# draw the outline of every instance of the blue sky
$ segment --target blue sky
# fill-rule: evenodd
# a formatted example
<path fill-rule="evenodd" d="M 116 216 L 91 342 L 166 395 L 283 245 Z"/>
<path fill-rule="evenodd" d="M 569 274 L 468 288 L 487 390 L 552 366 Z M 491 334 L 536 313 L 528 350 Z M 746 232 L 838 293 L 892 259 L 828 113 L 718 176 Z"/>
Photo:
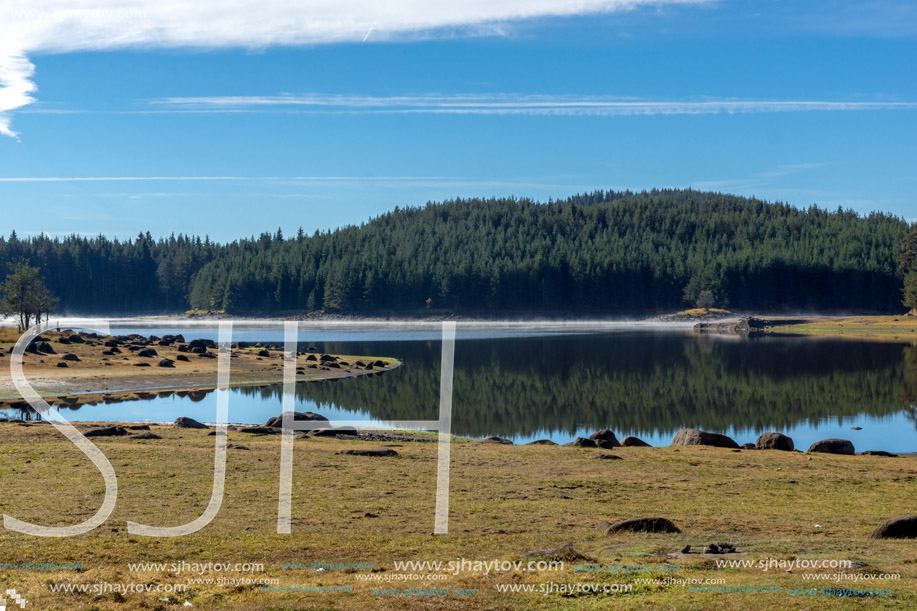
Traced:
<path fill-rule="evenodd" d="M 273 44 L 263 31 L 251 31 L 249 41 L 180 32 L 173 41 L 125 26 L 128 36 L 82 35 L 68 44 L 61 33 L 20 26 L 22 48 L 5 52 L 34 66 L 34 74 L 4 70 L 0 45 L 0 83 L 9 88 L 6 106 L 0 89 L 0 116 L 19 137 L 0 136 L 0 199 L 3 203 L 2 233 L 99 234 L 128 237 L 147 230 L 156 236 L 182 232 L 229 240 L 282 227 L 287 234 L 361 222 L 391 208 L 453 197 L 518 195 L 544 199 L 603 188 L 695 187 L 785 201 L 800 206 L 848 207 L 866 213 L 878 209 L 916 220 L 917 154 L 917 7 L 907 2 L 833 2 L 733 1 L 640 5 L 621 11 L 621 2 L 596 0 L 586 14 L 559 15 L 548 0 L 541 14 L 490 18 L 490 14 L 435 15 L 430 27 L 372 17 L 379 26 L 347 25 Z M 350 4 L 330 17 L 351 25 Z M 251 8 L 238 0 L 240 15 Z"/>

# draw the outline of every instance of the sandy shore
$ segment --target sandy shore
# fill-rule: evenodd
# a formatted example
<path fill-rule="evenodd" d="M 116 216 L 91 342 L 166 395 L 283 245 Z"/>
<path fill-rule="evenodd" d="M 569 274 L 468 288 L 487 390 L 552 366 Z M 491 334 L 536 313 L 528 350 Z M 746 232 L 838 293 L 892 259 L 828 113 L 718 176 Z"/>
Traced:
<path fill-rule="evenodd" d="M 201 391 L 216 388 L 218 363 L 216 347 L 192 347 L 194 337 L 190 335 L 182 341 L 170 341 L 152 337 L 98 336 L 86 333 L 76 334 L 64 331 L 42 333 L 43 342 L 32 342 L 44 352 L 25 353 L 23 360 L 23 371 L 34 390 L 53 405 L 74 405 L 104 401 L 152 398 L 156 393 Z M 380 375 L 400 365 L 397 360 L 385 357 L 349 355 L 323 355 L 318 352 L 307 352 L 297 356 L 297 380 L 308 382 L 363 376 Z M 235 344 L 231 354 L 230 386 L 243 386 L 280 383 L 283 377 L 283 351 L 266 346 Z M 14 330 L 5 330 L 0 333 L 0 407 L 24 407 L 25 403 L 13 383 L 10 367 L 10 350 L 19 336 Z M 68 340 L 78 334 L 79 340 Z"/>

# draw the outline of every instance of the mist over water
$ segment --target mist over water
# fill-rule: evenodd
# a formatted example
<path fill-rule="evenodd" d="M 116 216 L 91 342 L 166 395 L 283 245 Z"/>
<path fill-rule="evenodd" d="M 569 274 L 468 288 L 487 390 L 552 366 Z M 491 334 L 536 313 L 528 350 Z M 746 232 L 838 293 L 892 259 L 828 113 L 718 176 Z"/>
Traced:
<path fill-rule="evenodd" d="M 562 443 L 603 428 L 613 429 L 619 438 L 632 433 L 656 445 L 668 444 L 677 429 L 691 427 L 729 434 L 739 442 L 753 441 L 761 431 L 780 431 L 791 435 L 800 449 L 823 437 L 850 438 L 859 450 L 917 451 L 917 347 L 892 343 L 857 342 L 829 339 L 764 337 L 751 339 L 695 335 L 684 325 L 615 322 L 458 323 L 454 374 L 453 433 L 476 437 L 495 434 L 522 442 L 545 437 Z M 325 322 L 301 322 L 301 347 L 312 346 L 323 352 L 399 358 L 403 366 L 383 376 L 297 385 L 297 410 L 318 412 L 330 418 L 366 420 L 383 426 L 388 421 L 438 418 L 441 323 Z M 94 421 L 170 421 L 181 415 L 213 422 L 215 395 L 200 393 L 192 397 L 173 396 L 61 411 L 67 419 Z M 230 422 L 261 423 L 281 412 L 281 385 L 233 390 L 230 402 Z M 135 320 L 112 323 L 112 333 L 181 334 L 216 339 L 216 324 L 156 320 L 146 324 Z M 283 343 L 282 321 L 234 321 L 233 341 Z"/>

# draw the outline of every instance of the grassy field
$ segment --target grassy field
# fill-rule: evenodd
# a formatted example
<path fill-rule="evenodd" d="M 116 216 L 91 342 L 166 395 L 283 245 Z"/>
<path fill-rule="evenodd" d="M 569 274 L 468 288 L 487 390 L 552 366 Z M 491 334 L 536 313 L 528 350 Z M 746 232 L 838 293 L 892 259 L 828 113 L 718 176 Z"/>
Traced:
<path fill-rule="evenodd" d="M 917 316 L 899 315 L 891 316 L 814 317 L 779 319 L 779 324 L 768 327 L 766 331 L 776 334 L 793 334 L 863 339 L 878 341 L 894 341 L 917 342 Z"/>
<path fill-rule="evenodd" d="M 617 448 L 612 451 L 548 446 L 509 446 L 456 440 L 452 447 L 450 532 L 433 536 L 437 443 L 393 443 L 314 438 L 295 440 L 291 535 L 276 535 L 280 437 L 231 432 L 227 442 L 245 447 L 228 450 L 226 491 L 220 512 L 205 529 L 183 538 L 148 538 L 127 534 L 126 520 L 167 527 L 191 521 L 201 514 L 211 495 L 214 438 L 205 431 L 152 426 L 161 439 L 94 438 L 118 473 L 119 493 L 116 510 L 105 524 L 87 535 L 64 539 L 38 538 L 0 529 L 0 583 L 29 599 L 28 609 L 173 609 L 188 604 L 200 609 L 763 609 L 917 609 L 917 548 L 912 541 L 869 540 L 869 532 L 887 518 L 915 513 L 917 457 L 885 458 L 703 448 Z M 103 495 L 102 478 L 84 455 L 48 424 L 0 423 L 0 512 L 42 525 L 66 525 L 84 520 L 96 511 Z M 573 544 L 559 570 L 443 570 L 395 568 L 395 561 L 528 561 L 526 551 Z M 674 560 L 667 555 L 689 545 L 696 549 L 719 541 L 735 544 L 739 554 L 718 557 L 753 561 L 850 560 L 858 564 L 848 569 L 717 568 L 715 557 L 692 554 Z M 666 516 L 681 528 L 681 534 L 602 534 L 596 524 L 643 516 Z M 562 594 L 560 583 L 632 588 L 629 592 Z M 398 457 L 368 457 L 337 454 L 343 449 L 397 446 Z M 65 563 L 82 563 L 77 570 L 27 570 L 15 563 Z M 826 587 L 883 591 L 869 597 L 824 596 Z M 181 592 L 118 592 L 130 584 L 188 588 Z M 593 572 L 576 568 L 586 565 L 643 565 L 642 570 Z M 500 592 L 508 585 L 540 587 L 555 583 L 555 593 Z M 292 568 L 284 563 L 360 563 L 360 567 Z M 390 595 L 408 588 L 454 590 L 446 595 Z M 850 574 L 900 574 L 898 580 L 854 581 Z M 845 580 L 811 581 L 805 574 L 847 572 Z M 206 563 L 264 565 L 220 572 Z M 88 584 L 89 592 L 52 592 L 63 585 Z M 664 583 L 665 577 L 697 581 L 696 585 L 721 591 L 694 591 L 685 581 Z M 128 563 L 166 563 L 163 567 L 131 568 Z M 728 592 L 723 588 L 765 588 L 770 591 Z M 622 460 L 596 460 L 597 454 L 615 454 Z M 277 580 L 267 585 L 244 581 Z"/>

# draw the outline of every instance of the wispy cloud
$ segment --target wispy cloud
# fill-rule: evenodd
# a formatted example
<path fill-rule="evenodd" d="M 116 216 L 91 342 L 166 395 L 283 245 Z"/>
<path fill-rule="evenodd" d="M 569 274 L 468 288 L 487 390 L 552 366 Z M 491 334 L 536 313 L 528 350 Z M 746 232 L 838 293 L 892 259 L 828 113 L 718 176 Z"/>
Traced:
<path fill-rule="evenodd" d="M 308 94 L 299 96 L 244 96 L 174 97 L 151 100 L 151 106 L 163 109 L 142 112 L 209 112 L 214 113 L 271 112 L 346 113 L 356 114 L 397 113 L 513 115 L 583 115 L 606 116 L 734 114 L 819 111 L 916 110 L 917 102 L 901 101 L 765 100 L 725 98 L 720 99 L 656 100 L 600 96 L 495 94 L 490 95 L 442 94 L 411 95 L 386 97 L 318 94 Z"/>
<path fill-rule="evenodd" d="M 454 35 L 456 31 L 502 36 L 507 24 L 540 17 L 584 15 L 629 10 L 642 5 L 700 4 L 710 0 L 463 0 L 459 2 L 431 2 L 427 0 L 298 0 L 294 2 L 271 0 L 97 0 L 65 4 L 58 0 L 3 0 L 0 19 L 0 134 L 16 136 L 10 127 L 10 111 L 32 103 L 35 86 L 31 79 L 35 69 L 27 58 L 33 54 L 142 48 L 263 48 L 276 45 L 295 46 L 347 42 L 378 42 L 406 36 Z"/>

